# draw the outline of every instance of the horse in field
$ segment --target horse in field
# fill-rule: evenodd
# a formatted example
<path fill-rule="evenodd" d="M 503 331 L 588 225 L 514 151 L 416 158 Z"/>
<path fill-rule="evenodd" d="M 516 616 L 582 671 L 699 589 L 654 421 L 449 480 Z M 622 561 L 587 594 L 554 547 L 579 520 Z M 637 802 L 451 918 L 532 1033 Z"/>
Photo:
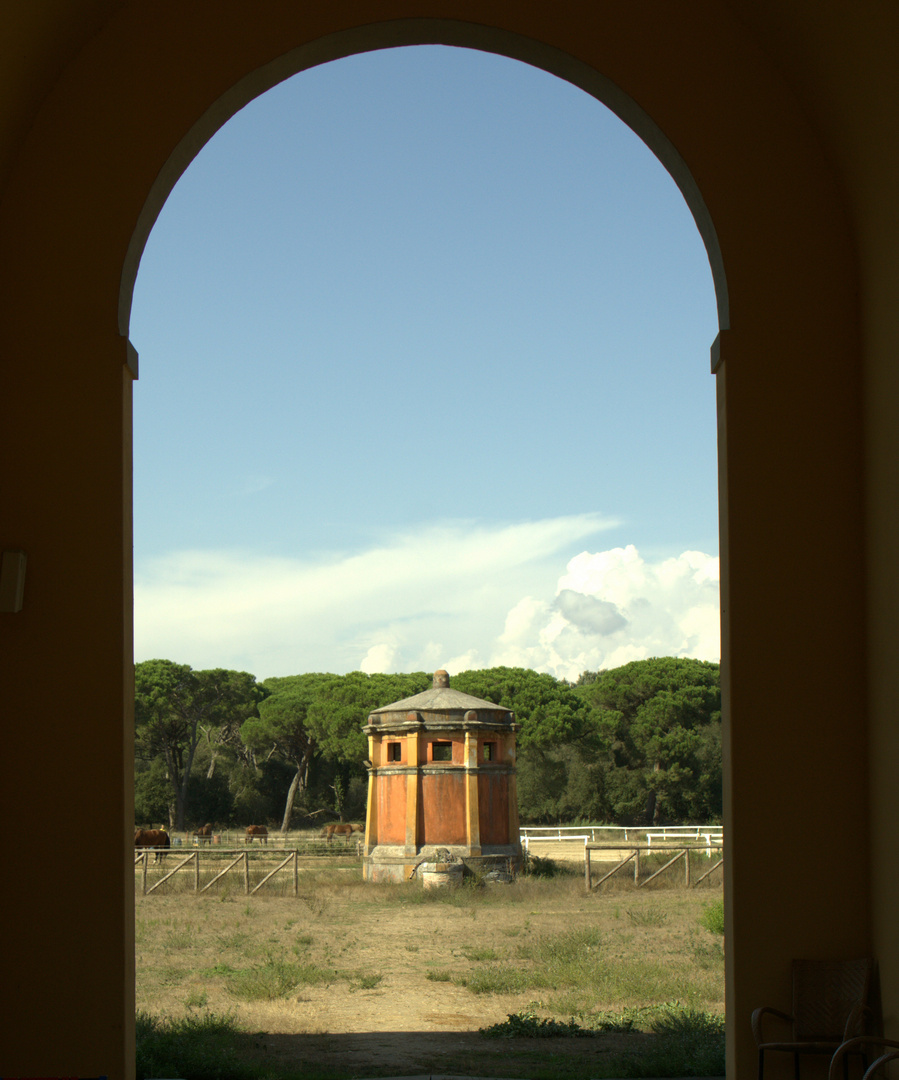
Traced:
<path fill-rule="evenodd" d="M 208 823 L 196 829 L 194 835 L 197 839 L 199 844 L 210 843 L 212 834 L 212 825 Z"/>
<path fill-rule="evenodd" d="M 164 829 L 135 829 L 135 848 L 151 849 L 155 850 L 155 862 L 163 860 L 170 846 L 170 836 Z"/>
<path fill-rule="evenodd" d="M 267 845 L 268 837 L 268 831 L 266 827 L 262 825 L 248 825 L 246 829 L 245 843 L 249 845 L 254 839 L 258 839 L 262 843 Z"/>
<path fill-rule="evenodd" d="M 330 843 L 335 836 L 343 836 L 347 844 L 355 831 L 364 835 L 365 828 L 364 825 L 339 822 L 335 822 L 325 826 L 319 837 L 324 837 Z"/>

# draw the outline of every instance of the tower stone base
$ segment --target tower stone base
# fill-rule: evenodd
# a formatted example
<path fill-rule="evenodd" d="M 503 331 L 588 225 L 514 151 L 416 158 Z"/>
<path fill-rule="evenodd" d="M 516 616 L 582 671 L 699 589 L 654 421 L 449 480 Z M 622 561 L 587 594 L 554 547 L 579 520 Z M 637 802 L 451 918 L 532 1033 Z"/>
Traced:
<path fill-rule="evenodd" d="M 520 844 L 491 845 L 481 849 L 480 854 L 474 854 L 463 845 L 425 845 L 414 855 L 406 854 L 401 846 L 379 845 L 363 857 L 363 880 L 370 882 L 401 882 L 415 878 L 419 864 L 443 861 L 448 861 L 443 853 L 448 852 L 453 860 L 461 861 L 468 872 L 479 875 L 495 870 L 508 871 L 513 874 L 519 873 L 522 866 L 522 852 Z"/>

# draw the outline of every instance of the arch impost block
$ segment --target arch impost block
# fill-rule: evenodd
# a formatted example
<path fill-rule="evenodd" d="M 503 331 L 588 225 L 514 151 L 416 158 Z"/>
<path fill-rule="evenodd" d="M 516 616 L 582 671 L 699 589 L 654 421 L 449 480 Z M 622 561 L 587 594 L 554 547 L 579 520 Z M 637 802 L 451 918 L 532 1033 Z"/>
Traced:
<path fill-rule="evenodd" d="M 139 377 L 139 356 L 137 351 L 129 339 L 125 339 L 125 365 L 129 370 L 134 381 L 137 381 Z"/>
<path fill-rule="evenodd" d="M 728 329 L 721 329 L 714 340 L 710 349 L 710 365 L 712 374 L 717 374 L 725 358 L 722 350 L 727 346 L 732 332 Z"/>

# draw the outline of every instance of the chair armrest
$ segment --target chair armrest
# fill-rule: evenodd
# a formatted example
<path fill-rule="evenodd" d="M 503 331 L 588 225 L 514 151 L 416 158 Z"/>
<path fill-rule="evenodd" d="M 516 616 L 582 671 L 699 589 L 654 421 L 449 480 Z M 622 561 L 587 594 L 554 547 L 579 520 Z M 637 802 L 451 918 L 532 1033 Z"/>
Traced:
<path fill-rule="evenodd" d="M 829 1070 L 829 1080 L 842 1080 L 842 1059 L 846 1053 L 861 1052 L 868 1045 L 899 1049 L 899 1042 L 873 1035 L 862 1035 L 847 1040 L 841 1044 L 831 1059 Z"/>
<path fill-rule="evenodd" d="M 757 1045 L 761 1045 L 764 1041 L 762 1033 L 762 1018 L 767 1014 L 771 1015 L 777 1018 L 790 1023 L 794 1023 L 794 1017 L 781 1011 L 771 1007 L 761 1007 L 753 1011 L 751 1021 L 752 1029 Z"/>
<path fill-rule="evenodd" d="M 876 1074 L 879 1069 L 883 1067 L 886 1063 L 899 1057 L 899 1050 L 893 1050 L 877 1058 L 866 1070 L 862 1080 L 868 1080 Z"/>
<path fill-rule="evenodd" d="M 859 1001 L 852 1009 L 848 1015 L 843 1035 L 843 1042 L 864 1034 L 864 1016 L 872 1014 L 871 1008 Z"/>

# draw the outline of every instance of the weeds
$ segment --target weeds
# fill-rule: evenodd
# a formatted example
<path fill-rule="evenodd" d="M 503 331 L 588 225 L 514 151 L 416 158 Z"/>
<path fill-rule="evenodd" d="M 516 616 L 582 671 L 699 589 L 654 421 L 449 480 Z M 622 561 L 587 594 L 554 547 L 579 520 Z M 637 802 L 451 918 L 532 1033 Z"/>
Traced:
<path fill-rule="evenodd" d="M 172 949 L 183 950 L 191 948 L 195 944 L 196 932 L 190 927 L 183 927 L 178 929 L 174 929 L 166 935 L 165 943 L 168 948 Z"/>
<path fill-rule="evenodd" d="M 240 1062 L 235 1049 L 235 1042 L 239 1029 L 232 1018 L 209 1013 L 200 1016 L 190 1015 L 180 1018 L 159 1018 L 140 1011 L 136 1017 L 136 1080 L 165 1076 L 187 1076 L 195 1080 L 217 1080 L 225 1075 L 231 1080 L 251 1080 L 257 1075 L 257 1071 Z"/>
<path fill-rule="evenodd" d="M 375 988 L 383 981 L 383 975 L 377 974 L 360 972 L 349 978 L 349 986 L 350 990 L 366 990 Z"/>
<path fill-rule="evenodd" d="M 312 965 L 296 963 L 269 956 L 263 964 L 247 969 L 234 969 L 223 966 L 213 969 L 213 973 L 224 976 L 228 990 L 234 997 L 248 1001 L 259 1000 L 273 1001 L 286 997 L 301 986 L 326 985 L 336 980 L 336 972 Z"/>
<path fill-rule="evenodd" d="M 632 924 L 640 926 L 664 926 L 668 918 L 668 913 L 661 905 L 649 905 L 641 909 L 627 910 L 627 915 Z"/>
<path fill-rule="evenodd" d="M 529 1013 L 509 1014 L 506 1021 L 479 1029 L 481 1035 L 492 1038 L 515 1038 L 519 1037 L 542 1038 L 565 1036 L 592 1036 L 594 1032 L 584 1029 L 572 1019 L 567 1022 L 561 1022 L 546 1018 L 539 1018 Z"/>
<path fill-rule="evenodd" d="M 609 1032 L 638 1034 L 636 1011 L 654 1037 L 641 1039 L 638 1053 L 613 1055 L 607 1063 L 605 1075 L 639 1077 L 665 1077 L 722 1076 L 725 1070 L 724 1049 L 724 1020 L 721 1016 L 683 1008 L 674 1002 L 654 1009 L 631 1010 L 619 1015 L 605 1014 L 586 1026 L 572 1019 L 565 1023 L 531 1014 L 510 1014 L 505 1022 L 480 1029 L 482 1035 L 492 1038 L 598 1037 Z"/>
<path fill-rule="evenodd" d="M 522 993 L 534 988 L 545 987 L 549 984 L 545 975 L 535 969 L 530 971 L 504 966 L 495 966 L 466 975 L 456 977 L 452 981 L 476 994 L 511 994 Z"/>
<path fill-rule="evenodd" d="M 462 955 L 468 960 L 473 962 L 490 961 L 494 961 L 500 958 L 496 950 L 491 947 L 470 947 L 472 948 L 462 950 Z"/>
<path fill-rule="evenodd" d="M 552 859 L 535 855 L 526 850 L 523 857 L 522 873 L 526 876 L 538 878 L 552 878 L 568 872 Z"/>
<path fill-rule="evenodd" d="M 687 1036 L 693 1038 L 719 1037 L 724 1035 L 724 1016 L 684 1007 L 675 1002 L 658 1007 L 658 1015 L 651 1021 L 651 1030 L 659 1034 L 675 1035 L 679 1037 Z"/>
<path fill-rule="evenodd" d="M 701 924 L 709 931 L 723 936 L 724 932 L 724 911 L 723 900 L 716 900 L 705 905 L 700 920 Z"/>

